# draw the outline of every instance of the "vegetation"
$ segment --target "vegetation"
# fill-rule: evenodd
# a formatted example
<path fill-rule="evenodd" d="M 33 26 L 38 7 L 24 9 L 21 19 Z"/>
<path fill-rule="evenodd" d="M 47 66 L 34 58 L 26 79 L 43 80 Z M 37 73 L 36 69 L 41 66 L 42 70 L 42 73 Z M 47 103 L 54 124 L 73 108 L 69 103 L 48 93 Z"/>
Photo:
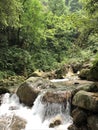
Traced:
<path fill-rule="evenodd" d="M 98 46 L 98 1 L 96 0 L 39 0 L 1 0 L 0 3 L 0 60 L 0 78 L 6 77 L 10 75 L 21 75 L 28 76 L 33 71 L 37 69 L 42 69 L 40 70 L 47 71 L 52 70 L 58 68 L 60 65 L 71 62 L 81 62 L 86 61 L 93 57 L 96 52 L 97 54 Z"/>

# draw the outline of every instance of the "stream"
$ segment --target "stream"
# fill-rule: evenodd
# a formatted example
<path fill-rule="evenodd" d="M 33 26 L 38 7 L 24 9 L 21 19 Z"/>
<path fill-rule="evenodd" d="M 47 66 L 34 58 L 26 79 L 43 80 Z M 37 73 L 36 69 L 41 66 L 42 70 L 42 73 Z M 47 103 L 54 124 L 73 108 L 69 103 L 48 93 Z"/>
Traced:
<path fill-rule="evenodd" d="M 0 108 L 0 130 L 17 130 L 12 128 L 14 127 L 11 127 L 13 123 L 13 120 L 14 116 L 17 116 L 21 118 L 26 121 L 25 128 L 19 129 L 20 130 L 67 130 L 68 126 L 73 123 L 72 119 L 70 115 L 70 103 L 71 102 L 67 101 L 66 109 L 64 106 L 64 103 L 50 103 L 48 102 L 44 103 L 42 102 L 42 98 L 44 94 L 44 92 L 40 94 L 39 94 L 35 101 L 34 100 L 34 104 L 32 108 L 27 107 L 19 102 L 19 99 L 16 94 L 11 95 L 8 93 L 7 93 L 4 95 L 3 96 Z M 59 120 L 60 122 L 60 124 L 53 127 L 52 127 L 54 120 Z"/>

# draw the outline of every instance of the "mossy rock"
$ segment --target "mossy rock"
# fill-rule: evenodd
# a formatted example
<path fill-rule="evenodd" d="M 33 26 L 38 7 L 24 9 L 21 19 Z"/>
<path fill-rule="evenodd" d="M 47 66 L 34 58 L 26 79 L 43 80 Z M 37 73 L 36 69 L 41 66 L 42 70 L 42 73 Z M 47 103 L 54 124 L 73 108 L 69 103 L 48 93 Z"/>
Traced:
<path fill-rule="evenodd" d="M 83 79 L 88 79 L 90 73 L 90 69 L 82 69 L 79 74 L 78 76 L 82 79 L 85 80 Z"/>
<path fill-rule="evenodd" d="M 88 78 L 90 80 L 98 81 L 98 66 L 96 65 L 97 66 L 93 66 L 90 71 Z"/>
<path fill-rule="evenodd" d="M 93 60 L 93 65 L 90 70 L 89 77 L 88 78 L 89 80 L 98 81 L 98 54 L 97 54 L 94 61 Z"/>

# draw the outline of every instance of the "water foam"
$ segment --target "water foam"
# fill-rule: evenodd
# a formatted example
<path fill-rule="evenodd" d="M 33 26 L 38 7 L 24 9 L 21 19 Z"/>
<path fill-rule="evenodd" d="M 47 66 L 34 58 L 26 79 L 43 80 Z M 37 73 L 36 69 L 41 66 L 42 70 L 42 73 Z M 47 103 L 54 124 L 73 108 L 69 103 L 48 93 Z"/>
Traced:
<path fill-rule="evenodd" d="M 67 101 L 67 106 L 65 110 L 63 104 L 51 103 L 53 104 L 45 103 L 43 104 L 41 100 L 42 99 L 42 95 L 39 95 L 36 99 L 34 103 L 34 106 L 31 108 L 27 108 L 29 107 L 24 106 L 24 104 L 20 104 L 19 102 L 19 98 L 15 94 L 11 96 L 8 93 L 4 95 L 1 106 L 0 107 L 0 118 L 2 118 L 2 116 L 8 116 L 13 117 L 13 115 L 16 115 L 26 120 L 27 123 L 26 126 L 25 130 L 51 130 L 49 129 L 54 130 L 67 130 L 67 128 L 71 123 L 72 125 L 72 118 L 70 116 L 70 105 Z M 49 128 L 49 125 L 55 117 L 56 117 L 59 116 L 61 117 L 63 121 L 62 124 L 54 128 Z M 10 121 L 11 123 L 11 118 Z"/>

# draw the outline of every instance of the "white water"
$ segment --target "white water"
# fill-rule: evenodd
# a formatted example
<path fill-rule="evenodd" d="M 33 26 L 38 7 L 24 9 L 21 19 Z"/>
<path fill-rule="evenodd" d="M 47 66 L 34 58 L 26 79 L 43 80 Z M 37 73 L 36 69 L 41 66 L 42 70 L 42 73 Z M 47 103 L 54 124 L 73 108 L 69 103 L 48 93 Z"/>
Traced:
<path fill-rule="evenodd" d="M 67 103 L 67 106 L 65 111 L 64 104 L 59 104 L 55 103 L 49 104 L 51 103 L 45 103 L 43 104 L 42 105 L 41 100 L 42 95 L 39 95 L 36 100 L 35 99 L 34 105 L 31 109 L 27 107 L 22 104 L 19 103 L 19 99 L 18 98 L 15 94 L 11 96 L 7 93 L 8 94 L 5 94 L 2 101 L 2 105 L 0 107 L 0 118 L 4 117 L 5 115 L 8 116 L 13 117 L 13 115 L 17 115 L 17 116 L 21 117 L 26 120 L 27 124 L 26 123 L 26 128 L 23 130 L 51 130 L 49 129 L 54 130 L 67 130 L 67 128 L 71 123 L 72 125 L 72 118 L 70 116 L 70 105 L 71 104 Z M 62 122 L 62 124 L 54 128 L 49 128 L 49 124 L 53 121 L 54 118 L 61 118 Z M 16 109 L 11 109 L 12 107 Z M 10 119 L 10 123 L 11 121 L 13 119 Z"/>
<path fill-rule="evenodd" d="M 66 79 L 55 79 L 49 80 L 52 82 L 58 82 L 69 81 L 69 78 L 64 78 Z"/>

